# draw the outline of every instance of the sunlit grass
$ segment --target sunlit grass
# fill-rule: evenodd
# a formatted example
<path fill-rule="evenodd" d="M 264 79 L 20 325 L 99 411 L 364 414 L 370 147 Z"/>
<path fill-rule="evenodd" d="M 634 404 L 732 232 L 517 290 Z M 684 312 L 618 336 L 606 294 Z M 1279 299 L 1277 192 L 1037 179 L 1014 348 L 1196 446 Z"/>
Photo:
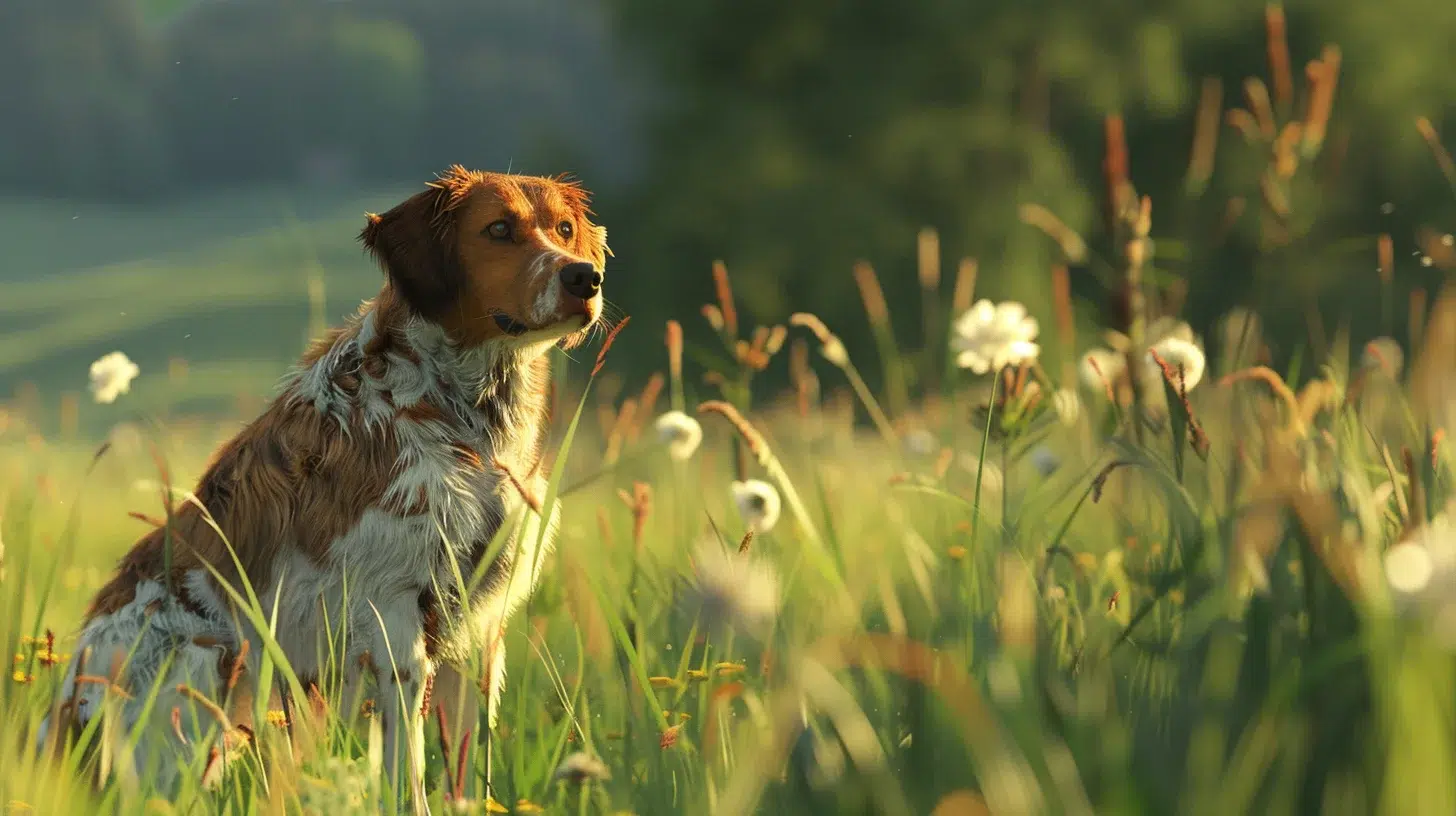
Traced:
<path fill-rule="evenodd" d="M 966 258 L 947 288 L 935 234 L 920 233 L 920 304 L 889 303 L 870 264 L 853 269 L 868 325 L 828 325 L 806 310 L 762 326 L 737 308 L 727 265 L 711 267 L 715 298 L 696 319 L 667 325 L 660 373 L 637 391 L 615 378 L 611 359 L 568 362 L 551 446 L 557 466 L 543 506 L 563 500 L 562 533 L 539 590 L 507 629 L 508 683 L 491 754 L 495 803 L 484 800 L 482 752 L 447 757 L 435 721 L 427 723 L 429 804 L 440 811 L 608 813 L 1327 813 L 1455 813 L 1456 544 L 1450 515 L 1452 378 L 1456 373 L 1456 288 L 1412 303 L 1409 333 L 1367 347 L 1337 331 L 1312 341 L 1277 371 L 1251 317 L 1217 337 L 1199 338 L 1180 320 L 1164 276 L 1153 281 L 1160 211 L 1134 188 L 1119 119 L 1108 117 L 1107 236 L 1073 236 L 1052 213 L 1026 209 L 1072 261 L 1108 271 L 1106 297 L 1123 302 L 1119 326 L 1077 326 L 1066 263 L 1047 270 L 1057 318 L 1046 332 L 1014 308 L 974 307 L 979 266 Z M 160 461 L 177 489 L 191 486 L 214 447 L 257 411 L 194 412 L 185 399 L 264 390 L 282 364 L 202 359 L 144 375 L 112 406 L 22 394 L 0 413 L 0 637 L 14 661 L 0 681 L 0 798 L 13 813 L 373 812 L 380 795 L 380 737 L 372 719 L 341 718 L 339 700 L 304 695 L 286 662 L 272 667 L 305 703 L 288 717 L 269 699 L 256 700 L 259 727 L 214 791 L 202 790 L 203 753 L 176 794 L 110 769 L 106 754 L 129 735 L 88 734 L 102 749 L 39 759 L 30 748 L 91 595 L 156 510 Z M 120 283 L 98 273 L 64 305 L 50 283 L 14 288 L 11 363 L 64 355 L 70 326 L 95 343 L 135 327 L 104 313 L 135 286 L 168 288 L 138 325 L 213 296 L 232 305 L 294 304 L 316 332 L 328 298 L 353 299 L 319 277 L 317 248 L 282 233 L 238 244 L 240 270 L 266 257 L 274 269 L 260 277 L 186 284 L 176 268 L 137 268 Z M 1311 67 L 1305 118 L 1276 123 L 1260 82 L 1233 122 L 1275 139 L 1265 184 L 1278 188 L 1319 152 L 1339 61 L 1336 50 Z M 1256 213 L 1262 240 L 1288 243 L 1283 199 L 1269 195 Z M 1200 131 L 1188 195 L 1205 192 L 1215 137 Z M 836 332 L 872 331 L 878 360 L 852 360 Z M 906 349 L 896 327 L 922 322 L 943 335 Z M 769 392 L 760 375 L 781 365 L 790 373 L 785 393 Z M 256 622 L 269 619 L 243 586 L 236 597 Z M 224 715 L 202 724 L 227 733 Z M 1096 366 L 1075 354 L 1096 347 Z"/>

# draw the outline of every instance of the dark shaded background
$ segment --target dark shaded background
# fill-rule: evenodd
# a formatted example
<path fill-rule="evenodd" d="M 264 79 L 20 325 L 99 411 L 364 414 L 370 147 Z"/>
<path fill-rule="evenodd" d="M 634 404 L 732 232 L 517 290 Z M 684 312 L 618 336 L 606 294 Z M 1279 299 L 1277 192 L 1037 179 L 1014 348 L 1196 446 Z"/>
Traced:
<path fill-rule="evenodd" d="M 39 207 L 81 201 L 125 208 L 217 200 L 265 185 L 293 191 L 301 201 L 323 190 L 356 190 L 362 203 L 421 183 L 449 163 L 533 172 L 574 171 L 598 192 L 597 210 L 612 232 L 612 298 L 639 321 L 616 364 L 634 376 L 659 366 L 660 321 L 674 315 L 698 332 L 695 313 L 711 294 L 710 261 L 727 261 L 744 311 L 766 324 L 808 308 L 838 330 L 874 375 L 865 317 L 849 271 L 856 258 L 875 263 L 907 343 L 921 342 L 914 267 L 915 233 L 926 225 L 940 230 L 948 282 L 957 257 L 979 258 L 982 294 L 1023 299 L 1048 318 L 1047 274 L 1056 247 L 1016 217 L 1022 202 L 1044 204 L 1098 246 L 1102 119 L 1115 111 L 1127 118 L 1133 182 L 1153 198 L 1159 272 L 1185 277 L 1190 289 L 1185 313 L 1199 331 L 1235 303 L 1263 306 L 1272 318 L 1276 355 L 1288 355 L 1305 335 L 1303 303 L 1320 297 L 1331 327 L 1348 317 L 1357 340 L 1400 327 L 1406 309 L 1377 309 L 1375 235 L 1388 231 L 1397 245 L 1396 302 L 1440 273 L 1422 265 L 1412 238 L 1420 224 L 1453 227 L 1453 194 L 1413 125 L 1418 114 L 1454 129 L 1456 4 L 1440 0 L 1298 0 L 1286 4 L 1296 74 L 1330 42 L 1343 49 L 1343 71 L 1319 188 L 1298 204 L 1313 222 L 1298 245 L 1274 257 L 1258 253 L 1251 223 L 1217 246 L 1208 241 L 1234 195 L 1257 201 L 1256 176 L 1266 160 L 1223 127 L 1213 183 L 1199 198 L 1184 193 L 1195 107 L 1204 77 L 1221 79 L 1224 109 L 1243 105 L 1243 78 L 1268 75 L 1262 2 L 1063 0 L 882 2 L 805 0 L 5 0 L 0 3 L 0 195 Z M 1090 320 L 1100 303 L 1092 272 L 1073 271 Z M 34 275 L 64 276 L 73 270 L 38 264 Z M 0 280 L 25 280 L 30 272 L 12 266 Z"/>

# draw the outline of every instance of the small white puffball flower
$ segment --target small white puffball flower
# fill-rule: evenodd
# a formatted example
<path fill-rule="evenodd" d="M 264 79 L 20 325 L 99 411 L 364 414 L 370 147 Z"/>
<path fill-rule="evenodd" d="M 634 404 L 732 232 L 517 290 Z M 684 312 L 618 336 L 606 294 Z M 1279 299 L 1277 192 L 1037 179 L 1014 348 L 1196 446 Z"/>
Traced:
<path fill-rule="evenodd" d="M 1169 316 L 1165 316 L 1153 320 L 1147 327 L 1145 333 L 1145 341 L 1151 346 L 1156 344 L 1167 338 L 1174 338 L 1189 342 L 1195 342 L 1194 332 L 1188 323 Z"/>
<path fill-rule="evenodd" d="M 1080 398 L 1074 389 L 1060 388 L 1053 393 L 1053 406 L 1060 423 L 1069 426 L 1075 425 L 1080 416 L 1081 408 Z"/>
<path fill-rule="evenodd" d="M 610 771 L 601 759 L 583 752 L 575 752 L 564 758 L 554 773 L 555 779 L 577 784 L 587 781 L 601 781 L 610 779 Z"/>
<path fill-rule="evenodd" d="M 730 488 L 734 502 L 745 524 L 756 534 L 766 533 L 776 525 L 780 515 L 782 505 L 780 495 L 774 486 L 762 480 L 751 479 L 744 481 L 735 481 L 731 483 Z"/>
<path fill-rule="evenodd" d="M 1206 368 L 1206 360 L 1203 350 L 1193 342 L 1174 336 L 1164 338 L 1151 347 L 1151 351 L 1156 353 L 1176 372 L 1182 370 L 1184 388 L 1190 392 L 1202 379 Z M 1161 371 L 1149 353 L 1148 363 L 1161 379 Z"/>
<path fill-rule="evenodd" d="M 696 419 L 681 411 L 673 410 L 660 415 L 654 422 L 654 427 L 658 434 L 660 441 L 666 445 L 671 458 L 677 461 L 685 461 L 691 458 L 701 443 L 703 436 L 702 427 Z"/>
<path fill-rule="evenodd" d="M 131 381 L 139 375 L 139 367 L 128 358 L 126 354 L 120 351 L 114 351 L 100 358 L 91 364 L 89 371 L 90 379 L 89 387 L 95 402 L 105 404 L 113 403 L 118 395 L 129 392 Z"/>
<path fill-rule="evenodd" d="M 1081 357 L 1078 367 L 1078 377 L 1083 386 L 1095 394 L 1106 396 L 1111 388 L 1122 375 L 1126 367 L 1125 355 L 1104 348 L 1096 348 L 1089 351 Z"/>
<path fill-rule="evenodd" d="M 1405 541 L 1390 547 L 1384 554 L 1384 568 L 1387 582 L 1393 592 L 1400 596 L 1411 597 L 1420 595 L 1426 590 L 1435 574 L 1435 568 L 1428 550 L 1421 544 L 1411 541 Z"/>
<path fill-rule="evenodd" d="M 1360 368 L 1378 372 L 1392 378 L 1398 377 L 1403 369 L 1404 355 L 1399 342 L 1389 337 L 1378 337 L 1365 344 L 1360 361 Z"/>
<path fill-rule="evenodd" d="M 1039 356 L 1040 348 L 1035 341 L 1039 331 L 1037 320 L 1027 314 L 1025 306 L 1011 300 L 995 305 L 984 299 L 977 302 L 956 320 L 951 345 L 952 350 L 957 353 L 957 365 L 979 374 L 1000 370 L 1008 366 L 1033 361 Z"/>
<path fill-rule="evenodd" d="M 903 444 L 906 452 L 912 456 L 925 457 L 933 454 L 939 449 L 939 441 L 933 433 L 923 428 L 914 428 L 903 436 Z"/>
<path fill-rule="evenodd" d="M 696 547 L 693 556 L 695 582 L 693 588 L 703 618 L 711 625 L 732 627 L 751 633 L 760 632 L 772 624 L 780 608 L 780 591 L 778 574 L 772 564 L 749 553 L 730 551 L 714 540 L 704 540 Z"/>
<path fill-rule="evenodd" d="M 1050 476 L 1060 465 L 1060 459 L 1051 449 L 1043 445 L 1039 445 L 1030 452 L 1030 460 L 1033 466 L 1042 477 Z"/>

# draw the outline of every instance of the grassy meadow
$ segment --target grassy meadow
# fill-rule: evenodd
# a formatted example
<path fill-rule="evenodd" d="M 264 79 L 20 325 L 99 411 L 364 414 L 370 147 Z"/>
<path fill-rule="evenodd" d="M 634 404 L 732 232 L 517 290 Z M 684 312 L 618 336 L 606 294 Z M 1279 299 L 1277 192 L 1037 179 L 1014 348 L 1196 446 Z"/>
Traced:
<path fill-rule="evenodd" d="M 657 377 L 625 387 L 608 347 L 559 355 L 553 484 L 564 505 L 564 527 L 537 594 L 508 630 L 508 684 L 494 744 L 495 802 L 482 798 L 480 756 L 443 757 L 434 723 L 426 729 L 433 812 L 571 813 L 1202 814 L 1258 813 L 1445 814 L 1456 812 L 1456 713 L 1450 523 L 1445 510 L 1454 461 L 1445 434 L 1456 355 L 1456 294 L 1433 296 L 1407 335 L 1369 346 L 1336 332 L 1325 356 L 1269 369 L 1256 318 L 1244 315 L 1194 338 L 1142 274 L 1157 222 L 1124 176 L 1110 175 L 1113 236 L 1104 259 L 1128 308 L 1125 325 L 1079 325 L 1064 265 L 1046 273 L 1056 310 L 1034 336 L 1043 351 L 980 375 L 956 365 L 960 350 L 996 356 L 999 327 L 956 322 L 977 300 L 977 266 L 939 258 L 933 233 L 921 236 L 921 302 L 887 304 L 869 267 L 857 271 L 866 324 L 826 327 L 810 314 L 762 316 L 737 313 L 730 269 L 714 267 L 718 301 L 668 327 L 629 322 L 622 331 L 664 336 Z M 28 748 L 68 657 L 83 605 L 146 525 L 128 514 L 160 515 L 159 480 L 190 488 L 212 449 L 252 415 L 307 335 L 378 285 L 352 243 L 358 216 L 381 196 L 280 213 L 257 201 L 250 230 L 216 222 L 211 236 L 171 225 L 243 205 L 92 219 L 116 244 L 88 256 L 65 235 L 66 221 L 38 215 L 25 256 L 54 268 L 0 277 L 0 382 L 27 383 L 0 413 L 0 638 L 15 661 L 0 683 L 0 801 L 9 813 L 378 813 L 370 730 L 327 707 L 298 711 L 292 736 L 274 714 L 214 792 L 191 781 L 167 797 L 79 752 L 41 761 Z M 103 406 L 85 396 L 86 365 L 117 347 L 142 367 L 132 391 Z M 888 326 L 949 326 L 943 345 L 902 349 Z M 835 334 L 871 330 L 879 340 L 880 359 L 850 360 Z M 684 344 L 716 348 L 717 369 L 682 364 Z M 767 483 L 761 505 L 739 506 L 734 482 Z M 703 440 L 679 417 L 670 441 L 656 419 L 672 410 L 697 420 Z M 760 387 L 763 371 L 788 371 L 788 391 Z M 867 386 L 860 369 L 885 372 L 883 389 Z"/>

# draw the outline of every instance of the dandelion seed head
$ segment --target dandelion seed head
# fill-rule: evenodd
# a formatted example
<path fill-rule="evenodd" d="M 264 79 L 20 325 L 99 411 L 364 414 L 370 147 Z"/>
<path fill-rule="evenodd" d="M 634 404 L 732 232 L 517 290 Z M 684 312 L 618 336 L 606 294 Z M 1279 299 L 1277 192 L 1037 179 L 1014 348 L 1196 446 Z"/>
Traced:
<path fill-rule="evenodd" d="M 1082 385 L 1092 393 L 1106 396 L 1110 388 L 1122 375 L 1126 367 L 1125 356 L 1104 348 L 1097 348 L 1089 351 L 1081 357 L 1078 367 L 1078 378 Z"/>
<path fill-rule="evenodd" d="M 577 784 L 587 781 L 601 781 L 609 779 L 611 775 L 609 769 L 601 759 L 583 752 L 575 752 L 565 757 L 556 770 L 554 774 L 555 779 Z"/>
<path fill-rule="evenodd" d="M 738 629 L 750 633 L 760 632 L 772 625 L 780 608 L 780 586 L 777 571 L 770 563 L 750 553 L 742 554 L 728 551 L 715 541 L 708 540 L 700 543 L 694 551 L 694 593 L 703 618 L 712 625 Z"/>
<path fill-rule="evenodd" d="M 782 503 L 779 493 L 773 485 L 761 480 L 751 479 L 743 481 L 734 481 L 730 487 L 733 500 L 745 525 L 757 535 L 768 532 L 776 525 L 781 513 Z"/>
<path fill-rule="evenodd" d="M 913 456 L 920 457 L 930 456 L 936 452 L 939 446 L 936 436 L 929 430 L 922 428 L 914 428 L 904 435 L 903 442 L 906 452 Z"/>
<path fill-rule="evenodd" d="M 1151 351 L 1156 353 L 1175 371 L 1182 371 L 1182 387 L 1190 392 L 1202 380 L 1206 367 L 1206 360 L 1203 350 L 1195 343 L 1178 336 L 1167 336 L 1151 347 Z M 1161 378 L 1161 369 L 1149 354 L 1145 360 Z"/>
<path fill-rule="evenodd" d="M 89 371 L 89 388 L 96 403 L 104 404 L 113 403 L 119 395 L 129 392 L 131 382 L 140 374 L 139 367 L 129 359 L 125 353 L 120 351 L 114 351 L 92 362 Z"/>
<path fill-rule="evenodd" d="M 660 440 L 667 448 L 670 457 L 676 461 L 685 461 L 691 458 L 702 442 L 703 432 L 701 425 L 695 418 L 681 411 L 673 410 L 660 415 L 654 422 L 654 427 Z"/>
<path fill-rule="evenodd" d="M 1399 342 L 1390 337 L 1378 337 L 1368 342 L 1363 349 L 1360 361 L 1361 368 L 1379 372 L 1388 377 L 1398 377 L 1403 369 L 1404 361 L 1404 352 Z"/>
<path fill-rule="evenodd" d="M 1400 595 L 1411 596 L 1417 595 L 1426 590 L 1435 574 L 1434 566 L 1429 553 L 1425 547 L 1413 542 L 1407 541 L 1392 546 L 1384 555 L 1384 567 L 1387 581 L 1393 591 Z"/>

